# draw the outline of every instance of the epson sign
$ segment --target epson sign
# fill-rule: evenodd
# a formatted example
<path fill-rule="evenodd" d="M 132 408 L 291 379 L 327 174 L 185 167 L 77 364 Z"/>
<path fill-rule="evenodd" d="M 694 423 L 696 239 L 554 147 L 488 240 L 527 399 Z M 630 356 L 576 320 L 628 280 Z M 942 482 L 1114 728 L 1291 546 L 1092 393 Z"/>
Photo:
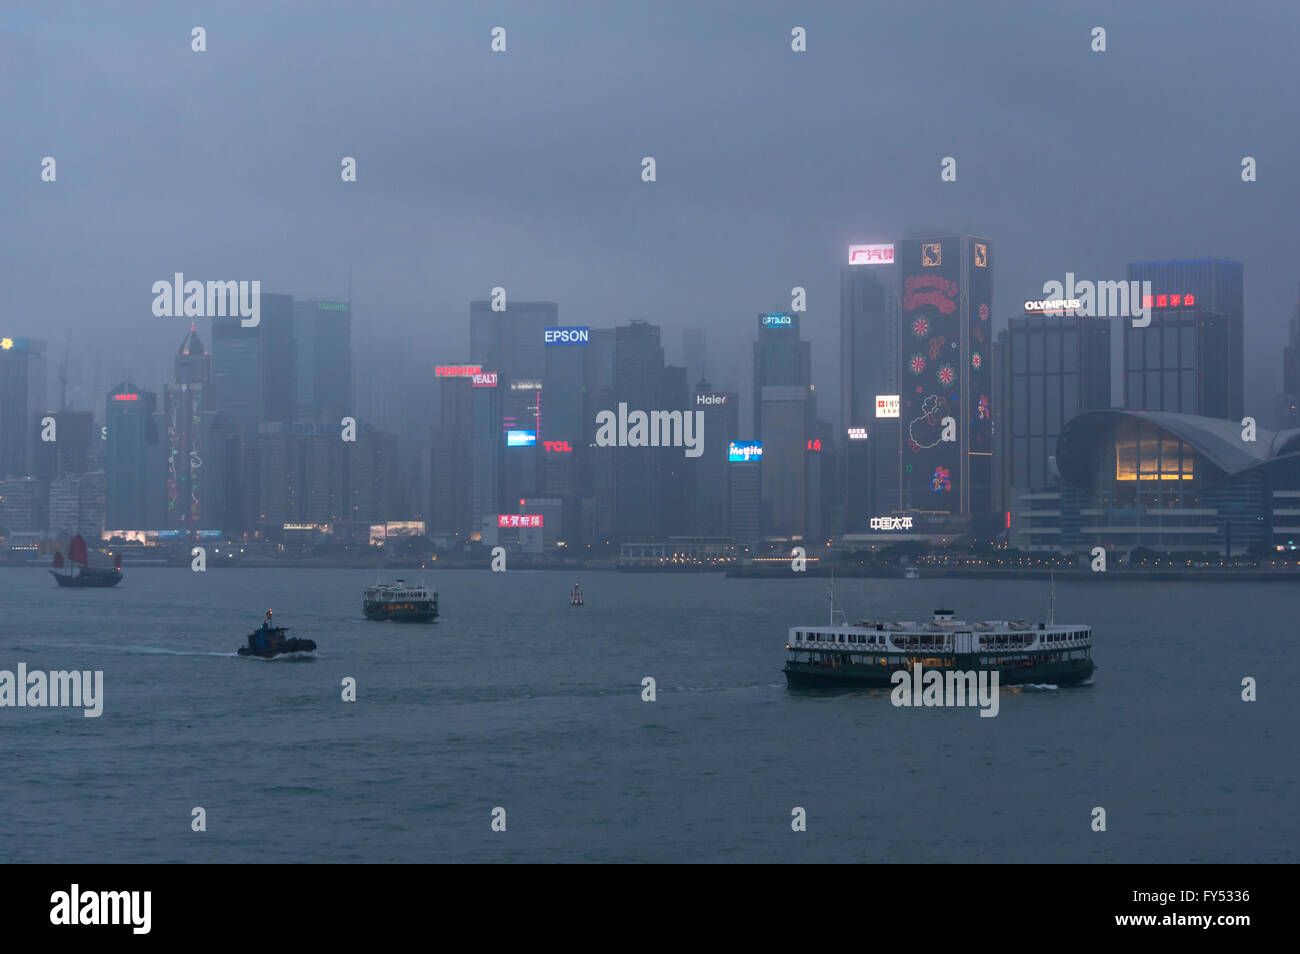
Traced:
<path fill-rule="evenodd" d="M 585 344 L 589 342 L 589 327 L 558 327 L 556 328 L 546 328 L 544 332 L 544 342 L 548 345 L 564 345 Z"/>
<path fill-rule="evenodd" d="M 789 314 L 767 314 L 762 316 L 762 324 L 766 327 L 791 327 L 793 324 L 793 316 Z"/>

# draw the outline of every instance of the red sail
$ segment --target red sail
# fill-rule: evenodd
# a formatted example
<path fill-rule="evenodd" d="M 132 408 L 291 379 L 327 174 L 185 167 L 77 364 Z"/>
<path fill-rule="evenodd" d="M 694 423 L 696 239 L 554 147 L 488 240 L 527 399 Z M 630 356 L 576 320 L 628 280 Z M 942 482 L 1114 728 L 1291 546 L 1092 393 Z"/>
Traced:
<path fill-rule="evenodd" d="M 69 547 L 69 558 L 72 562 L 87 565 L 88 561 L 87 547 L 84 538 L 79 534 L 73 537 Z"/>
<path fill-rule="evenodd" d="M 63 568 L 65 564 L 63 555 L 61 551 L 56 551 L 53 561 L 53 568 Z"/>

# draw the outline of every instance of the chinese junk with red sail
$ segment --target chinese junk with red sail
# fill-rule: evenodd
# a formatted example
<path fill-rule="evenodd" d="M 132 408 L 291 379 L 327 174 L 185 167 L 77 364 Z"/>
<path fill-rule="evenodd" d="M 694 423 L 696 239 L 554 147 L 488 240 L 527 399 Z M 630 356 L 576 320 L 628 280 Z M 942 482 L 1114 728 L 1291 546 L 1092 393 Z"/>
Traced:
<path fill-rule="evenodd" d="M 68 556 L 66 562 L 61 551 L 56 551 L 53 563 L 54 568 L 50 572 L 60 587 L 115 587 L 122 579 L 121 554 L 114 555 L 114 567 L 93 567 L 89 565 L 87 544 L 79 533 L 70 540 Z M 66 567 L 67 573 L 58 572 Z"/>

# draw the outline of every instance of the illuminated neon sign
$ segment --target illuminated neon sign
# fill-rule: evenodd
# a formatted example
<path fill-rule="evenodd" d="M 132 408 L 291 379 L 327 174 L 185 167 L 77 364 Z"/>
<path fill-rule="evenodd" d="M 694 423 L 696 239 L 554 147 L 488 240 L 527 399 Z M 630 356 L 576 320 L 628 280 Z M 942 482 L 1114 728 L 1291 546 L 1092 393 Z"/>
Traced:
<path fill-rule="evenodd" d="M 498 528 L 543 527 L 543 515 L 539 514 L 530 515 L 522 514 L 499 514 L 498 519 Z"/>
<path fill-rule="evenodd" d="M 115 401 L 138 401 L 139 397 L 137 393 L 123 393 L 112 396 Z"/>
<path fill-rule="evenodd" d="M 868 437 L 867 429 L 858 427 L 847 428 L 847 436 L 849 440 L 866 440 Z"/>
<path fill-rule="evenodd" d="M 544 329 L 544 343 L 548 345 L 559 345 L 586 344 L 589 340 L 589 327 L 553 327 Z"/>
<path fill-rule="evenodd" d="M 883 530 L 887 531 L 905 529 L 912 529 L 913 523 L 913 518 L 909 516 L 907 517 L 874 517 L 870 518 L 870 529 L 875 530 Z"/>
<path fill-rule="evenodd" d="M 1053 299 L 1051 300 L 1025 300 L 1024 305 L 1025 312 L 1032 313 L 1067 310 L 1073 310 L 1081 308 L 1081 299 Z"/>
<path fill-rule="evenodd" d="M 1142 308 L 1163 308 L 1196 307 L 1196 297 L 1192 294 L 1163 294 L 1159 295 L 1143 295 L 1142 300 Z"/>
<path fill-rule="evenodd" d="M 789 327 L 793 325 L 793 315 L 782 313 L 767 314 L 762 316 L 762 324 L 766 327 Z"/>
<path fill-rule="evenodd" d="M 472 365 L 461 365 L 457 366 L 436 366 L 435 371 L 437 377 L 470 377 L 482 373 L 482 366 Z"/>
<path fill-rule="evenodd" d="M 728 452 L 729 462 L 747 462 L 753 459 L 762 459 L 762 445 L 760 441 L 734 441 L 729 443 Z"/>
<path fill-rule="evenodd" d="M 850 245 L 849 250 L 849 265 L 875 264 L 893 264 L 895 260 L 894 253 L 894 246 L 890 244 L 877 244 L 873 245 Z"/>
<path fill-rule="evenodd" d="M 876 395 L 875 399 L 876 403 L 876 418 L 900 418 L 901 395 Z"/>
<path fill-rule="evenodd" d="M 498 376 L 496 372 L 489 372 L 487 373 L 478 373 L 471 375 L 473 387 L 478 388 L 484 387 L 493 388 L 497 387 L 498 381 Z"/>
<path fill-rule="evenodd" d="M 822 449 L 822 443 L 820 439 L 812 439 L 807 441 L 806 451 L 820 452 Z"/>
<path fill-rule="evenodd" d="M 536 442 L 536 430 L 511 429 L 507 431 L 507 447 L 526 446 L 535 446 Z"/>
<path fill-rule="evenodd" d="M 561 453 L 572 453 L 572 448 L 567 441 L 543 441 L 543 446 L 546 452 Z"/>

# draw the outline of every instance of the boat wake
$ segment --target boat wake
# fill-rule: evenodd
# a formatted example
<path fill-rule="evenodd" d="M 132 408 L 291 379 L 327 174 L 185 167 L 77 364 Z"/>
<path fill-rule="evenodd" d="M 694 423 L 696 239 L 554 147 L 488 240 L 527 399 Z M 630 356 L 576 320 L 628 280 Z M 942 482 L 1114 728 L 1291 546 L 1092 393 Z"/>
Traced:
<path fill-rule="evenodd" d="M 1059 689 L 1059 685 L 1049 684 L 1040 684 L 1026 683 L 1022 688 L 1026 690 L 1039 691 L 1054 691 Z"/>

